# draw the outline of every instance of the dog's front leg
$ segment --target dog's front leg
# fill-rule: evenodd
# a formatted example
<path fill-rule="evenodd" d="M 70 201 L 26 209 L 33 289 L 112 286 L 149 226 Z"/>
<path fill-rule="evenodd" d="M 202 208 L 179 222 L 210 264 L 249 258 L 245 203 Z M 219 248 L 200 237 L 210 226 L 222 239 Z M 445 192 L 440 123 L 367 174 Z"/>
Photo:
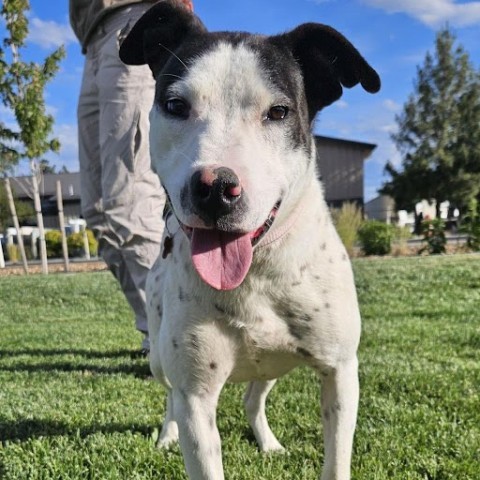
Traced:
<path fill-rule="evenodd" d="M 177 423 L 174 416 L 172 392 L 169 389 L 168 393 L 166 405 L 166 413 L 165 418 L 156 446 L 159 448 L 168 448 L 172 444 L 178 441 L 178 428 Z"/>
<path fill-rule="evenodd" d="M 244 399 L 247 417 L 258 443 L 261 451 L 266 452 L 277 451 L 279 452 L 284 450 L 282 446 L 276 438 L 269 426 L 265 411 L 265 405 L 268 394 L 275 384 L 276 380 L 268 381 L 256 381 L 250 382 L 246 393 Z"/>
<path fill-rule="evenodd" d="M 359 396 L 358 369 L 358 362 L 356 357 L 348 362 L 339 365 L 324 377 L 322 383 L 322 414 L 324 429 L 325 459 L 321 480 L 350 480 L 350 467 L 354 432 L 356 424 Z"/>
<path fill-rule="evenodd" d="M 221 453 L 221 445 L 219 433 L 216 424 L 216 408 L 220 391 L 197 394 L 193 394 L 183 389 L 173 389 L 173 395 L 175 416 L 178 424 L 180 445 L 184 459 L 188 476 L 192 480 L 224 480 Z"/>

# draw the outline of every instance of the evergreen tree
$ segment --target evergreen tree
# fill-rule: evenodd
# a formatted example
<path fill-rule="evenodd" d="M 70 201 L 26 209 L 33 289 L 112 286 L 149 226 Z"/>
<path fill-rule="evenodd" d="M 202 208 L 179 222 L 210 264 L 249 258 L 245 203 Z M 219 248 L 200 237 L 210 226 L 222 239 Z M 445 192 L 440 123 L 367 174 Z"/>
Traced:
<path fill-rule="evenodd" d="M 392 179 L 382 187 L 381 192 L 394 198 L 399 209 L 412 210 L 415 204 L 423 199 L 436 202 L 438 211 L 441 202 L 448 200 L 461 212 L 465 212 L 472 198 L 478 197 L 480 193 L 480 76 L 471 63 L 468 55 L 461 46 L 456 45 L 455 35 L 446 27 L 437 34 L 434 55 L 427 53 L 423 66 L 417 68 L 417 76 L 413 91 L 396 120 L 399 130 L 391 136 L 402 156 L 402 167 L 399 171 L 389 162 L 386 167 L 386 171 Z"/>

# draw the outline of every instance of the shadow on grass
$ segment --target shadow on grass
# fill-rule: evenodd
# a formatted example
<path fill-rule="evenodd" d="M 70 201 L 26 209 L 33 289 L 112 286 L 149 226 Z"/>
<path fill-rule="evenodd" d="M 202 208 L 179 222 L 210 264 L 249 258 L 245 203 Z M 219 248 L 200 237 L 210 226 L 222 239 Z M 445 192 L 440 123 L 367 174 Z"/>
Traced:
<path fill-rule="evenodd" d="M 47 372 L 79 372 L 86 376 L 91 375 L 110 375 L 121 374 L 132 375 L 137 378 L 142 379 L 148 379 L 152 377 L 151 371 L 147 362 L 139 364 L 137 363 L 126 363 L 114 366 L 84 364 L 73 361 L 71 362 L 58 362 L 50 363 L 44 362 L 28 363 L 18 362 L 13 365 L 3 366 L 0 365 L 0 371 L 7 372 L 26 372 L 30 373 Z"/>
<path fill-rule="evenodd" d="M 114 423 L 106 425 L 102 424 L 94 424 L 82 427 L 76 427 L 60 422 L 50 420 L 34 419 L 24 419 L 16 421 L 0 421 L 0 442 L 17 441 L 25 441 L 36 438 L 45 437 L 65 436 L 66 435 L 79 437 L 83 439 L 91 435 L 98 433 L 109 434 L 131 432 L 139 433 L 148 438 L 152 433 L 154 426 L 125 424 Z"/>
<path fill-rule="evenodd" d="M 52 356 L 69 355 L 82 356 L 88 358 L 109 358 L 130 357 L 134 358 L 139 356 L 139 351 L 135 350 L 124 349 L 108 351 L 106 350 L 96 351 L 85 349 L 40 349 L 37 348 L 33 349 L 0 349 L 0 357 L 11 357 L 28 355 L 35 356 Z"/>
<path fill-rule="evenodd" d="M 26 372 L 30 373 L 43 372 L 80 372 L 86 375 L 91 374 L 127 374 L 143 379 L 151 377 L 151 373 L 146 359 L 142 362 L 143 356 L 139 351 L 124 349 L 108 351 L 94 351 L 86 349 L 43 349 L 39 348 L 31 349 L 0 349 L 0 359 L 10 360 L 9 365 L 0 365 L 0 371 L 9 372 Z M 114 360 L 128 357 L 128 361 L 112 366 L 99 363 L 86 363 L 85 360 Z M 17 359 L 16 357 L 33 357 L 28 361 Z M 74 356 L 70 359 L 55 358 L 56 357 Z"/>

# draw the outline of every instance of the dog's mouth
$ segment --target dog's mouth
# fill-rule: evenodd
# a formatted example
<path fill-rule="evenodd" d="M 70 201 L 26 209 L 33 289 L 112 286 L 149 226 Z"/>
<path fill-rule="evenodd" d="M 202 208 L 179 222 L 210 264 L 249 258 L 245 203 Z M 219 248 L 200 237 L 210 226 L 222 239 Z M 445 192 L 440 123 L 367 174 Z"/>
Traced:
<path fill-rule="evenodd" d="M 280 207 L 280 201 L 275 204 L 266 220 L 260 227 L 253 231 L 245 233 L 224 231 L 215 229 L 192 228 L 180 223 L 182 229 L 190 240 L 193 265 L 203 281 L 217 290 L 231 290 L 237 288 L 244 280 L 250 268 L 253 257 L 253 249 L 269 231 Z"/>

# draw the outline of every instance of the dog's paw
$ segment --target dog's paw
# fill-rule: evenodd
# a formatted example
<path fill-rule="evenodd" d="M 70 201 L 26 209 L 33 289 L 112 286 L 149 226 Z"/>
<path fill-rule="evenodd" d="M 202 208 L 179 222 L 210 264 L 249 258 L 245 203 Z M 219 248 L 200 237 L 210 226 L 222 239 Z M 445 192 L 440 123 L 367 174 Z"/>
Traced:
<path fill-rule="evenodd" d="M 161 449 L 169 449 L 171 448 L 178 443 L 178 438 L 159 438 L 156 443 L 156 448 Z"/>
<path fill-rule="evenodd" d="M 271 453 L 283 453 L 285 452 L 285 448 L 280 444 L 276 438 L 274 438 L 267 442 L 263 443 L 260 447 L 260 451 L 264 453 L 270 454 Z"/>
<path fill-rule="evenodd" d="M 167 449 L 171 447 L 178 442 L 178 428 L 176 422 L 169 422 L 164 425 L 156 442 L 156 447 L 160 449 Z"/>

